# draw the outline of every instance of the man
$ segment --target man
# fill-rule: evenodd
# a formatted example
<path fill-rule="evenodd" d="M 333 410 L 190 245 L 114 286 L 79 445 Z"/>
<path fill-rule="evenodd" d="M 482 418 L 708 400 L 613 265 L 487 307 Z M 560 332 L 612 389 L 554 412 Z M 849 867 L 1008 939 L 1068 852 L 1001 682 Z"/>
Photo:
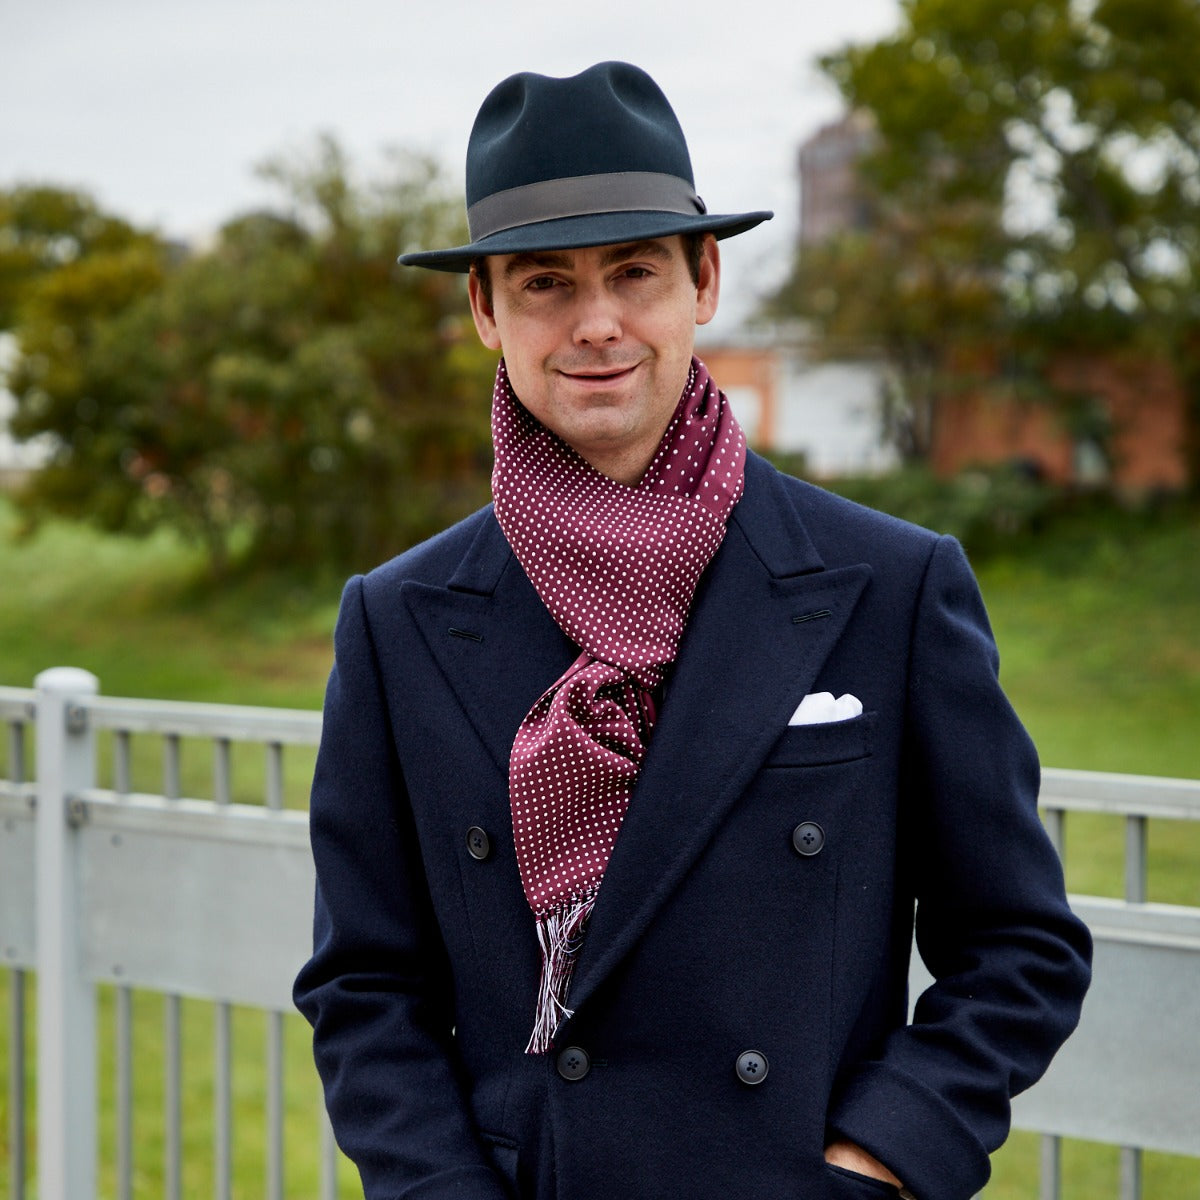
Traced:
<path fill-rule="evenodd" d="M 314 955 L 297 980 L 336 1133 L 371 1198 L 915 1197 L 968 1200 L 1008 1130 L 1010 1096 L 1036 1080 L 1075 1023 L 1088 976 L 1090 939 L 1066 906 L 1060 867 L 1036 817 L 1037 756 L 997 684 L 995 650 L 974 581 L 958 545 L 780 475 L 747 449 L 727 402 L 692 353 L 694 329 L 714 316 L 720 288 L 718 238 L 746 231 L 771 214 L 711 215 L 696 195 L 684 135 L 659 88 L 637 67 L 607 62 L 564 81 L 525 73 L 503 81 L 484 101 L 467 150 L 469 245 L 404 255 L 406 264 L 466 272 L 478 335 L 502 356 L 493 397 L 494 505 L 347 587 L 339 618 L 310 818 L 318 881 Z M 908 1022 L 906 986 L 915 905 L 917 945 L 934 979 Z"/>

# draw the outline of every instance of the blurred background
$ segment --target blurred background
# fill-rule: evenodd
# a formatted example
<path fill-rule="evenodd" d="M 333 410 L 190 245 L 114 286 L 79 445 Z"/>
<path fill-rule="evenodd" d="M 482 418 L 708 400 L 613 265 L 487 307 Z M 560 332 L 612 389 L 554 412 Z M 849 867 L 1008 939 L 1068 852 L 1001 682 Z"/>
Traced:
<path fill-rule="evenodd" d="M 1050 766 L 1200 778 L 1200 9 L 1193 0 L 847 0 L 834 4 L 676 2 L 437 4 L 249 0 L 154 4 L 140 0 L 7 0 L 0 10 L 0 685 L 28 687 L 39 670 L 64 663 L 93 670 L 106 694 L 319 708 L 340 584 L 488 500 L 488 400 L 494 361 L 475 341 L 461 278 L 395 267 L 400 250 L 454 244 L 463 237 L 462 162 L 469 127 L 485 91 L 515 69 L 565 76 L 607 57 L 638 62 L 664 86 L 689 137 L 698 188 L 713 212 L 773 207 L 776 220 L 724 245 L 723 307 L 698 346 L 757 448 L 795 474 L 962 539 L 979 574 L 1001 649 L 1003 681 Z M 1200 905 L 1200 844 L 1195 823 L 1166 822 L 1149 847 L 1162 902 Z M 1081 825 L 1067 879 L 1074 891 L 1120 894 L 1121 833 L 1099 822 Z M 1069 1196 L 1114 1195 L 1115 1148 L 1068 1147 Z M 1036 1195 L 1037 1147 L 1021 1134 L 998 1157 L 990 1198 Z M 1194 1195 L 1196 1161 L 1159 1153 L 1145 1160 L 1147 1197 Z"/>

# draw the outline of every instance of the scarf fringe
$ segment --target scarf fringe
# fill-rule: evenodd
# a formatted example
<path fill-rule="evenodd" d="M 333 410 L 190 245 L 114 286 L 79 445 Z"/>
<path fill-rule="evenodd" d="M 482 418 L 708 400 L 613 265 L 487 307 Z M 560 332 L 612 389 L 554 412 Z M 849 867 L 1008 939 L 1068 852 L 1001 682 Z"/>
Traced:
<path fill-rule="evenodd" d="M 525 1052 L 529 1054 L 544 1054 L 550 1050 L 555 1032 L 562 1021 L 573 1015 L 573 1010 L 567 1008 L 565 1003 L 576 959 L 583 941 L 583 933 L 595 902 L 595 892 L 581 900 L 568 902 L 536 918 L 536 931 L 542 954 L 542 973 L 539 985 L 534 1027 Z"/>

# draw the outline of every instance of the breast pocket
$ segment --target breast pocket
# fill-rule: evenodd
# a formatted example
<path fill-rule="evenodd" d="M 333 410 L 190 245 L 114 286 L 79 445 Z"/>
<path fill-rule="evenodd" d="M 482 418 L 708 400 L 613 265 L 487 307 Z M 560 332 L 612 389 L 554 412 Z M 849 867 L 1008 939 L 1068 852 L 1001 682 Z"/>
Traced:
<path fill-rule="evenodd" d="M 848 720 L 821 724 L 799 725 L 786 727 L 763 763 L 765 768 L 788 768 L 829 765 L 852 762 L 869 757 L 872 751 L 873 736 L 877 714 L 870 711 Z"/>

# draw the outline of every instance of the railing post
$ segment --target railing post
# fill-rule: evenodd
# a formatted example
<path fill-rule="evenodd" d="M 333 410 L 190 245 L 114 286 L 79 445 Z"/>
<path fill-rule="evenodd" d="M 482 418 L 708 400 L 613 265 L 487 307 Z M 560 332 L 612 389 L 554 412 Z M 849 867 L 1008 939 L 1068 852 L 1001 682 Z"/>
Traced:
<path fill-rule="evenodd" d="M 94 784 L 95 755 L 94 736 L 75 708 L 77 699 L 98 693 L 98 680 L 90 672 L 66 667 L 47 670 L 36 677 L 37 824 L 36 833 L 38 1188 L 40 1200 L 86 1200 L 96 1195 L 96 1041 L 94 992 L 84 975 L 80 939 L 80 879 L 77 836 L 78 813 L 72 810 L 72 796 Z"/>

